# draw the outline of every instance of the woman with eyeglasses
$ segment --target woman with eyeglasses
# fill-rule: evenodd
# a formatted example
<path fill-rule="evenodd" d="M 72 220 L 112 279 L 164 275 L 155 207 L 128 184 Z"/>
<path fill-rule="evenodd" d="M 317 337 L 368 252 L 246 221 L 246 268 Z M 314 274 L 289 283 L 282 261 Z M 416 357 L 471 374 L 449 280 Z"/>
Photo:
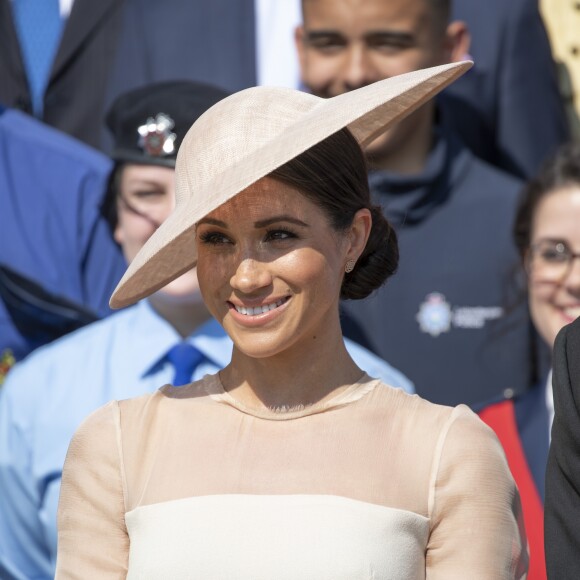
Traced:
<path fill-rule="evenodd" d="M 550 350 L 560 329 L 580 316 L 580 145 L 567 145 L 561 149 L 525 187 L 515 221 L 514 236 L 525 270 L 531 318 L 539 336 Z M 479 413 L 481 418 L 495 430 L 503 445 L 513 474 L 521 494 L 528 539 L 530 546 L 530 580 L 546 578 L 543 531 L 544 480 L 554 411 L 552 392 L 551 371 L 538 364 L 536 384 L 524 393 L 509 396 L 483 408 Z"/>

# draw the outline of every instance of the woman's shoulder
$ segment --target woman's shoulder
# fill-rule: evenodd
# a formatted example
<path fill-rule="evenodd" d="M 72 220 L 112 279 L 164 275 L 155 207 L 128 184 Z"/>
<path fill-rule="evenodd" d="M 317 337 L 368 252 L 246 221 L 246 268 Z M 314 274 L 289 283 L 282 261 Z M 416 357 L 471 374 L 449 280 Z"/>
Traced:
<path fill-rule="evenodd" d="M 471 422 L 479 423 L 480 421 L 475 413 L 466 405 L 449 406 L 431 402 L 417 394 L 409 394 L 400 389 L 377 380 L 377 386 L 373 391 L 371 405 L 397 416 L 400 420 L 411 421 L 419 426 L 424 422 L 431 429 L 435 423 L 442 425 L 448 421 L 454 422 L 459 419 Z"/>
<path fill-rule="evenodd" d="M 393 430 L 400 435 L 401 445 L 406 441 L 413 445 L 420 441 L 425 451 L 428 446 L 434 455 L 453 453 L 459 453 L 462 448 L 469 449 L 493 446 L 495 452 L 501 453 L 501 447 L 493 432 L 468 406 L 461 404 L 454 407 L 433 403 L 415 394 L 411 395 L 400 390 L 379 382 L 367 402 L 371 413 L 376 413 L 379 420 L 394 425 Z"/>
<path fill-rule="evenodd" d="M 207 375 L 201 379 L 181 387 L 174 387 L 170 385 L 164 385 L 154 392 L 127 399 L 113 400 L 100 407 L 87 416 L 77 429 L 77 433 L 84 435 L 114 426 L 119 427 L 122 421 L 124 429 L 134 419 L 141 422 L 149 417 L 153 420 L 154 416 L 162 416 L 165 411 L 171 409 L 176 401 L 189 399 L 193 404 L 204 402 L 210 399 L 215 387 L 216 375 Z"/>

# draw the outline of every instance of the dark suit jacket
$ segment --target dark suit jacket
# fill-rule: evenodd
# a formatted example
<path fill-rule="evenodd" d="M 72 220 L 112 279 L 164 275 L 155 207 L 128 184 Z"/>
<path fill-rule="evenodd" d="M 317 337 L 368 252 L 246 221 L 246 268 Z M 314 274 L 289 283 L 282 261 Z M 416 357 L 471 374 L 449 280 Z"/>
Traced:
<path fill-rule="evenodd" d="M 545 545 L 548 575 L 551 580 L 576 579 L 580 577 L 580 318 L 573 323 L 563 328 L 557 337 L 554 348 L 553 361 L 553 382 L 555 413 L 546 479 L 545 526 Z"/>
<path fill-rule="evenodd" d="M 66 24 L 50 75 L 44 102 L 44 122 L 94 146 L 99 146 L 102 132 L 104 97 L 110 70 L 116 51 L 121 19 L 121 10 L 124 0 L 76 0 Z M 30 113 L 32 109 L 28 83 L 12 15 L 11 0 L 0 0 L 0 103 Z"/>
<path fill-rule="evenodd" d="M 474 68 L 443 92 L 451 98 L 447 110 L 450 122 L 464 141 L 477 155 L 518 176 L 528 178 L 536 173 L 542 160 L 568 138 L 568 127 L 563 103 L 559 93 L 557 77 L 546 32 L 539 13 L 537 0 L 458 0 L 453 3 L 453 18 L 465 21 L 470 28 L 472 40 L 470 52 L 475 62 Z"/>

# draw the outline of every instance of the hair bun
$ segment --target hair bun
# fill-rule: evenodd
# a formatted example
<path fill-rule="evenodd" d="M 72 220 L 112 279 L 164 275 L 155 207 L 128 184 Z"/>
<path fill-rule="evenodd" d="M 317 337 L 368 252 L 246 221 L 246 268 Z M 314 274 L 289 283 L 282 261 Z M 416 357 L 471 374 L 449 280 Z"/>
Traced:
<path fill-rule="evenodd" d="M 398 266 L 399 254 L 397 238 L 395 231 L 385 217 L 380 206 L 371 206 L 372 225 L 368 241 L 352 272 L 345 274 L 341 290 L 341 299 L 364 299 L 386 282 L 389 277 L 395 273 Z"/>

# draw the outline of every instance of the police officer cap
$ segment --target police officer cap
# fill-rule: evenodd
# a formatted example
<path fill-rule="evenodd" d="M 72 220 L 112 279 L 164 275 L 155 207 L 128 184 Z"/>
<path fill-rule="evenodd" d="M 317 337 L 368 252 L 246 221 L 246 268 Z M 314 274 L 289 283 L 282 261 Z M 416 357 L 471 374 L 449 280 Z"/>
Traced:
<path fill-rule="evenodd" d="M 174 167 L 178 148 L 184 136 L 195 121 L 208 109 L 229 94 L 221 89 L 204 83 L 189 81 L 171 81 L 152 84 L 124 93 L 115 100 L 106 116 L 106 123 L 114 138 L 114 148 L 111 156 L 116 161 Z"/>

